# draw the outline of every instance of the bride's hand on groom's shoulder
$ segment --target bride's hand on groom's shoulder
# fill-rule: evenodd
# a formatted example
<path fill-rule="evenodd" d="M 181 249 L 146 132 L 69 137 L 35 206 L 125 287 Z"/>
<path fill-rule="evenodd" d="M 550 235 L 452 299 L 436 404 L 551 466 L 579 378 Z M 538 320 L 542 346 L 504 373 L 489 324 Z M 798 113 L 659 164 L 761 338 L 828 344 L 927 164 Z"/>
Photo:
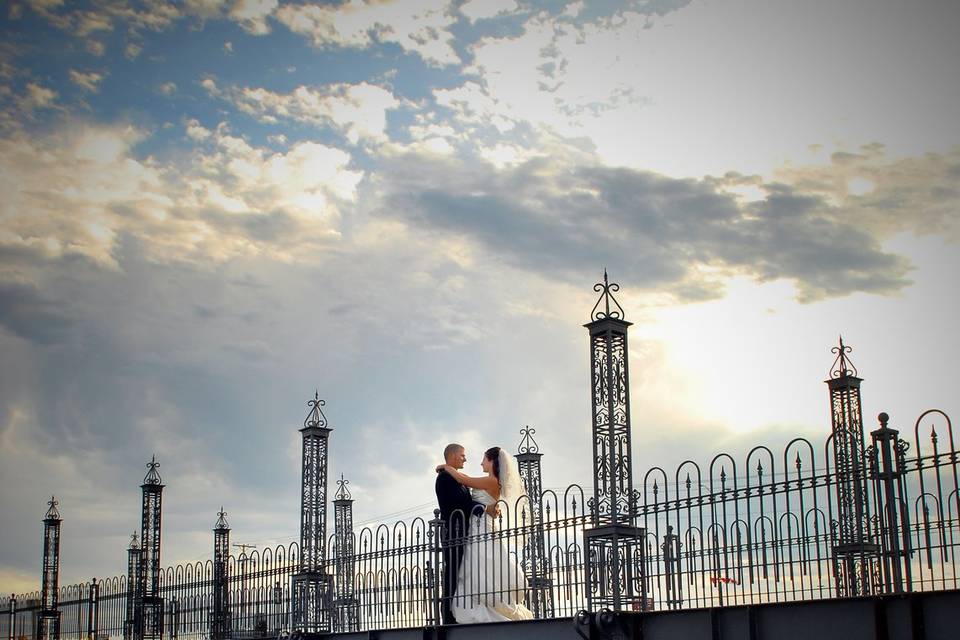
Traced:
<path fill-rule="evenodd" d="M 436 473 L 440 473 L 446 470 L 447 465 L 443 464 L 439 464 L 441 465 L 437 465 L 435 469 Z"/>

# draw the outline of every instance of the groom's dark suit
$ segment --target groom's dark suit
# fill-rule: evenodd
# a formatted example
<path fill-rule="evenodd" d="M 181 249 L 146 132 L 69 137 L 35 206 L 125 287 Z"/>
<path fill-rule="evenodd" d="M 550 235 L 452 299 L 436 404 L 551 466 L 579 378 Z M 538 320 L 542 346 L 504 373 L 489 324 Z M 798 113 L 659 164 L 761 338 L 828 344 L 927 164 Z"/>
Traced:
<path fill-rule="evenodd" d="M 443 624 L 453 624 L 455 621 L 450 609 L 456 585 L 465 542 L 464 538 L 469 531 L 469 516 L 476 510 L 483 511 L 484 505 L 472 499 L 468 488 L 460 484 L 447 472 L 441 470 L 436 479 L 435 488 L 441 515 L 444 524 L 441 542 L 443 550 L 443 583 L 442 620 Z"/>

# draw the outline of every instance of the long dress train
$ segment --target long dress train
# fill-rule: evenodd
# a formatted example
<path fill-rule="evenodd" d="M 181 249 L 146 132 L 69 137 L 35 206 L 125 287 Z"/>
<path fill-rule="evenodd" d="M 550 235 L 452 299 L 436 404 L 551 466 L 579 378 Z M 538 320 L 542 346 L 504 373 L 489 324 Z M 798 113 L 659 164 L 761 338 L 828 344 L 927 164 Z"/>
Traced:
<path fill-rule="evenodd" d="M 517 562 L 517 553 L 510 554 L 506 538 L 499 534 L 497 521 L 484 513 L 472 517 L 458 576 L 457 585 L 451 609 L 457 623 L 495 622 L 532 619 L 534 614 L 523 604 L 526 584 L 525 574 Z M 487 491 L 471 490 L 473 499 L 485 505 L 493 504 L 495 500 Z"/>

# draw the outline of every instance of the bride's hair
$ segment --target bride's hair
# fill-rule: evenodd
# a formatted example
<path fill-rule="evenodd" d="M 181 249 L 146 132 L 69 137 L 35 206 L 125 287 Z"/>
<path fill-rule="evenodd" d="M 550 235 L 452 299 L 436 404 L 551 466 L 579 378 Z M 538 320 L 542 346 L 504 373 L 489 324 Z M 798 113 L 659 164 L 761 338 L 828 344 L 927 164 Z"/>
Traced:
<path fill-rule="evenodd" d="M 499 484 L 500 478 L 500 456 L 499 456 L 501 448 L 497 446 L 494 446 L 484 452 L 484 457 L 492 462 L 494 475 L 497 479 Z"/>

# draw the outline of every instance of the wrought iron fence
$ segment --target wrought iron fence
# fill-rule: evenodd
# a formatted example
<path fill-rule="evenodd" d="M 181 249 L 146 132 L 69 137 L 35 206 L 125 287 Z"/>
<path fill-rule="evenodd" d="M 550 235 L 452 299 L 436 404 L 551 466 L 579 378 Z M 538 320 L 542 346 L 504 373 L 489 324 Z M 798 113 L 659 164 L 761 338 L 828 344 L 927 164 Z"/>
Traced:
<path fill-rule="evenodd" d="M 957 554 L 960 549 L 960 462 L 950 419 L 943 411 L 925 411 L 906 440 L 883 421 L 855 457 L 856 466 L 837 452 L 833 434 L 818 448 L 802 437 L 790 441 L 779 455 L 763 445 L 750 450 L 740 463 L 727 453 L 715 456 L 705 468 L 686 460 L 670 473 L 657 466 L 638 478 L 634 521 L 644 537 L 635 572 L 643 610 L 679 609 L 958 588 Z M 333 585 L 326 603 L 335 631 L 438 625 L 442 606 L 443 544 L 473 546 L 473 557 L 500 558 L 491 565 L 476 564 L 475 578 L 456 598 L 489 606 L 522 601 L 535 618 L 569 617 L 587 606 L 586 562 L 603 563 L 604 559 L 585 555 L 584 531 L 593 526 L 588 495 L 576 484 L 561 493 L 548 490 L 523 505 L 502 505 L 493 527 L 444 543 L 444 522 L 437 517 L 366 528 L 327 541 L 331 554 L 325 565 Z M 172 639 L 212 638 L 219 606 L 225 637 L 276 637 L 289 633 L 293 618 L 293 578 L 301 566 L 297 544 L 230 557 L 221 575 L 210 561 L 168 567 L 159 578 L 164 607 L 163 636 Z M 130 637 L 127 579 L 122 576 L 59 589 L 60 634 L 64 640 Z M 0 617 L 0 640 L 31 639 L 41 605 L 39 592 L 10 597 L 7 615 Z M 216 602 L 217 574 L 224 576 L 225 597 Z M 522 595 L 503 585 L 523 585 Z"/>

